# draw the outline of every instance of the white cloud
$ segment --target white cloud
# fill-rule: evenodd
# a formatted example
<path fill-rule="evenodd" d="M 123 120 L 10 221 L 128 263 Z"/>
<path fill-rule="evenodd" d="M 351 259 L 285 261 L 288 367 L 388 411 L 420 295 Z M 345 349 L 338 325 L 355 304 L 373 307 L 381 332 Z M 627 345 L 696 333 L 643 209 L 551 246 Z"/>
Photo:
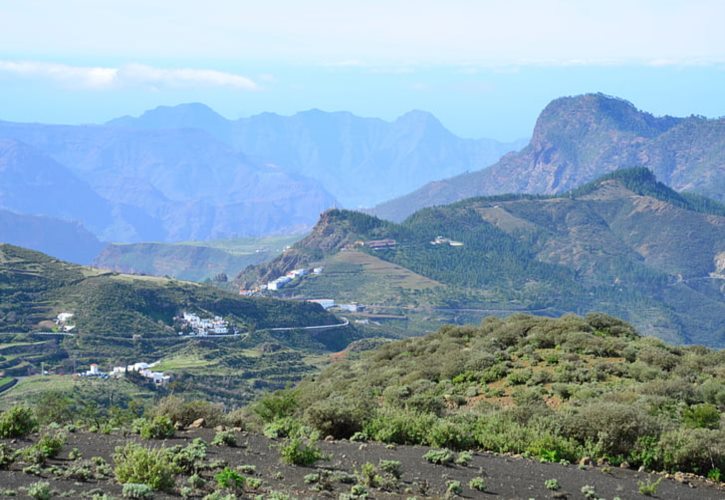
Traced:
<path fill-rule="evenodd" d="M 0 60 L 0 73 L 22 77 L 51 80 L 69 87 L 89 89 L 102 89 L 145 86 L 158 87 L 225 87 L 250 91 L 259 89 L 258 85 L 250 78 L 235 74 L 208 69 L 180 68 L 168 69 L 139 64 L 129 64 L 117 68 L 111 67 L 78 66 L 48 62 Z"/>

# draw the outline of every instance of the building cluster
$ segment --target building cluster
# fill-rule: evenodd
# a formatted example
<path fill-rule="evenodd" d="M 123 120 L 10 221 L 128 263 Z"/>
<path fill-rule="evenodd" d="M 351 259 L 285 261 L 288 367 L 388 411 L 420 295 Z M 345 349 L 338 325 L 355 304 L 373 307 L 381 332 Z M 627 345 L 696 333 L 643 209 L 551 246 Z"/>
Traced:
<path fill-rule="evenodd" d="M 61 331 L 65 332 L 69 332 L 75 329 L 75 325 L 71 323 L 75 314 L 67 312 L 63 312 L 58 314 L 56 320 L 55 318 L 55 323 Z"/>
<path fill-rule="evenodd" d="M 130 365 L 113 367 L 110 373 L 101 371 L 98 364 L 92 363 L 88 371 L 77 374 L 82 377 L 106 379 L 110 377 L 118 378 L 122 377 L 131 372 L 138 373 L 140 376 L 150 380 L 157 386 L 162 386 L 167 385 L 171 377 L 163 372 L 154 371 L 151 369 L 156 363 L 149 364 L 144 362 L 139 362 Z"/>
<path fill-rule="evenodd" d="M 181 317 L 179 318 L 183 324 L 188 325 L 191 330 L 193 335 L 200 336 L 205 336 L 213 334 L 226 334 L 230 333 L 230 327 L 227 321 L 220 316 L 216 316 L 213 318 L 202 318 L 195 314 L 183 312 Z"/>
<path fill-rule="evenodd" d="M 437 236 L 434 240 L 430 242 L 433 245 L 448 245 L 454 247 L 461 247 L 465 245 L 461 242 L 449 239 L 442 236 Z"/>
<path fill-rule="evenodd" d="M 299 268 L 290 271 L 283 276 L 269 282 L 260 288 L 272 291 L 276 291 L 281 289 L 296 279 L 300 278 L 309 274 L 313 274 L 317 275 L 322 273 L 323 269 L 322 267 L 317 267 L 313 268 Z"/>
<path fill-rule="evenodd" d="M 114 377 L 120 377 L 125 375 L 126 373 L 133 372 L 137 373 L 141 376 L 152 381 L 156 386 L 163 386 L 169 383 L 171 377 L 163 372 L 153 371 L 151 368 L 158 363 L 149 364 L 144 362 L 138 362 L 131 365 L 114 367 L 111 373 Z"/>

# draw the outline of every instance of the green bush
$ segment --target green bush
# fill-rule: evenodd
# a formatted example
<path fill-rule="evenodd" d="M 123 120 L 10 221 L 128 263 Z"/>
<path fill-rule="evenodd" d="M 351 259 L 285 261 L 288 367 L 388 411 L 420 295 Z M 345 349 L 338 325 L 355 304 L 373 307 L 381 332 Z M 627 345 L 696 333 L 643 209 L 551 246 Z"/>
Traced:
<path fill-rule="evenodd" d="M 281 458 L 283 462 L 291 465 L 308 466 L 312 465 L 318 461 L 324 459 L 325 457 L 321 450 L 314 444 L 306 441 L 299 437 L 293 437 L 281 446 L 280 451 Z"/>
<path fill-rule="evenodd" d="M 222 471 L 218 472 L 214 477 L 216 482 L 219 487 L 235 491 L 239 491 L 243 489 L 246 481 L 242 475 L 226 466 Z"/>
<path fill-rule="evenodd" d="M 150 420 L 145 420 L 141 426 L 140 431 L 141 437 L 145 439 L 165 439 L 174 437 L 176 431 L 173 423 L 169 417 L 165 416 L 158 416 L 153 418 Z"/>
<path fill-rule="evenodd" d="M 4 443 L 0 443 L 0 469 L 5 469 L 14 462 L 15 458 L 15 451 L 6 444 Z"/>
<path fill-rule="evenodd" d="M 371 405 L 362 403 L 356 400 L 351 400 L 340 398 L 326 400 L 314 403 L 305 410 L 304 419 L 324 436 L 330 435 L 337 439 L 348 438 L 363 429 L 364 422 L 369 418 Z"/>
<path fill-rule="evenodd" d="M 454 480 L 450 480 L 446 482 L 446 491 L 447 495 L 452 496 L 457 496 L 463 494 L 463 489 L 460 481 Z"/>
<path fill-rule="evenodd" d="M 587 442 L 596 443 L 603 454 L 612 456 L 626 455 L 633 449 L 640 438 L 657 434 L 658 427 L 653 418 L 644 412 L 642 408 L 620 403 L 596 402 L 582 408 L 578 412 L 567 415 L 563 418 L 563 431 L 565 435 L 574 439 L 583 444 Z"/>
<path fill-rule="evenodd" d="M 545 488 L 552 491 L 556 491 L 560 489 L 560 485 L 557 479 L 553 478 L 554 479 L 549 479 L 544 482 Z"/>
<path fill-rule="evenodd" d="M 452 463 L 454 459 L 454 454 L 450 450 L 446 449 L 439 449 L 437 450 L 430 450 L 422 457 L 428 462 L 439 465 L 447 465 Z"/>
<path fill-rule="evenodd" d="M 36 500 L 48 500 L 52 497 L 50 485 L 47 481 L 39 481 L 28 486 L 27 491 L 28 496 Z"/>
<path fill-rule="evenodd" d="M 646 482 L 638 481 L 638 489 L 640 494 L 647 496 L 656 496 L 657 489 L 662 480 L 661 476 L 660 478 L 653 482 L 649 479 L 646 480 Z"/>
<path fill-rule="evenodd" d="M 367 423 L 363 432 L 372 439 L 386 443 L 405 444 L 421 444 L 426 442 L 428 433 L 437 420 L 437 416 L 430 414 L 423 414 L 400 409 L 384 408 L 377 412 L 373 418 Z"/>
<path fill-rule="evenodd" d="M 380 470 L 391 475 L 397 479 L 398 479 L 402 476 L 401 467 L 401 462 L 394 460 L 384 460 L 380 459 L 378 466 Z"/>
<path fill-rule="evenodd" d="M 122 496 L 125 498 L 141 500 L 153 498 L 153 489 L 149 486 L 145 484 L 131 483 L 127 483 L 123 485 Z"/>
<path fill-rule="evenodd" d="M 224 417 L 224 413 L 222 405 L 200 400 L 187 401 L 177 396 L 168 396 L 158 401 L 151 411 L 152 417 L 166 417 L 173 423 L 178 423 L 183 426 L 186 427 L 198 419 L 203 418 L 205 427 L 213 427 L 222 423 Z"/>
<path fill-rule="evenodd" d="M 725 432 L 721 430 L 715 430 L 698 428 L 692 429 L 685 428 L 666 432 L 660 438 L 658 449 L 658 456 L 662 465 L 666 470 L 673 471 L 691 470 L 703 474 L 714 468 L 725 469 Z"/>
<path fill-rule="evenodd" d="M 211 443 L 212 445 L 219 446 L 224 446 L 235 447 L 237 444 L 236 432 L 229 430 L 224 430 L 216 433 Z"/>
<path fill-rule="evenodd" d="M 476 491 L 485 492 L 487 487 L 485 479 L 479 476 L 471 479 L 468 484 L 469 488 Z"/>
<path fill-rule="evenodd" d="M 278 419 L 292 416 L 298 407 L 297 393 L 290 389 L 285 389 L 263 396 L 257 403 L 253 405 L 252 409 L 264 422 L 268 423 Z"/>
<path fill-rule="evenodd" d="M 148 448 L 133 442 L 129 442 L 125 446 L 116 448 L 113 456 L 115 464 L 114 474 L 119 483 L 138 483 L 145 484 L 156 490 L 168 490 L 173 487 L 175 476 L 178 470 L 171 460 L 167 449 L 161 448 Z"/>
<path fill-rule="evenodd" d="M 694 405 L 684 410 L 683 415 L 683 421 L 688 427 L 695 428 L 717 429 L 720 425 L 720 413 L 715 405 L 708 403 L 705 403 Z"/>
<path fill-rule="evenodd" d="M 43 454 L 47 458 L 53 458 L 57 457 L 67 440 L 66 434 L 62 432 L 57 432 L 53 433 L 44 433 L 35 445 Z"/>
<path fill-rule="evenodd" d="M 201 438 L 196 438 L 185 447 L 179 449 L 173 454 L 172 461 L 178 469 L 188 474 L 192 474 L 198 472 L 202 467 L 207 454 L 207 447 L 205 442 Z"/>
<path fill-rule="evenodd" d="M 37 429 L 38 423 L 33 411 L 28 406 L 14 406 L 0 414 L 0 438 L 14 438 L 25 437 Z"/>

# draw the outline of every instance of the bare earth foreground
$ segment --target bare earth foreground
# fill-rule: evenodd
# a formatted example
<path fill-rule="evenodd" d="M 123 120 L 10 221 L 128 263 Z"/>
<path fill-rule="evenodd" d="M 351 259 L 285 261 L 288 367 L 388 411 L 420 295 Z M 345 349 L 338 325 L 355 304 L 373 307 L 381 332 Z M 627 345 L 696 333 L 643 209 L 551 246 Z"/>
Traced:
<path fill-rule="evenodd" d="M 381 459 L 401 461 L 401 477 L 394 492 L 368 488 L 369 498 L 440 498 L 445 496 L 447 481 L 460 481 L 463 489 L 460 498 L 585 498 L 581 488 L 587 485 L 593 487 L 597 498 L 645 498 L 639 491 L 639 482 L 655 481 L 659 476 L 615 467 L 580 467 L 576 465 L 546 464 L 524 459 L 477 452 L 468 465 L 433 465 L 422 458 L 428 448 L 416 446 L 399 446 L 391 448 L 378 444 L 343 441 L 321 442 L 320 446 L 331 459 L 319 462 L 316 467 L 300 467 L 281 464 L 278 450 L 279 442 L 254 433 L 239 432 L 237 447 L 209 445 L 207 455 L 208 462 L 223 461 L 232 468 L 252 464 L 256 469 L 247 475 L 261 480 L 261 486 L 255 491 L 248 491 L 241 498 L 267 497 L 268 492 L 283 491 L 294 498 L 337 498 L 342 493 L 350 493 L 351 483 L 334 480 L 329 482 L 330 491 L 315 491 L 313 485 L 305 482 L 305 475 L 326 470 L 350 478 L 367 462 L 377 465 Z M 22 471 L 23 465 L 16 462 L 7 470 L 0 470 L 0 490 L 14 490 L 21 499 L 26 487 L 40 480 L 49 482 L 56 496 L 79 499 L 101 491 L 115 497 L 121 497 L 121 488 L 113 478 L 80 482 L 44 472 L 39 476 Z M 44 469 L 66 468 L 72 463 L 67 456 L 70 450 L 76 447 L 84 459 L 101 456 L 113 466 L 112 456 L 115 447 L 137 438 L 80 432 L 69 434 L 68 441 L 57 459 L 49 460 Z M 690 478 L 684 483 L 668 477 L 659 484 L 655 497 L 665 499 L 725 499 L 725 490 L 703 480 Z M 209 444 L 215 433 L 210 428 L 179 433 L 178 437 L 162 441 L 143 441 L 146 446 L 184 446 L 197 436 Z M 467 486 L 473 477 L 485 477 L 486 493 L 475 491 Z M 16 449 L 30 445 L 31 440 L 0 440 Z M 556 479 L 561 487 L 556 491 L 549 491 L 544 484 L 548 479 Z M 203 473 L 213 485 L 213 470 Z M 155 498 L 169 498 L 168 494 L 158 493 Z"/>

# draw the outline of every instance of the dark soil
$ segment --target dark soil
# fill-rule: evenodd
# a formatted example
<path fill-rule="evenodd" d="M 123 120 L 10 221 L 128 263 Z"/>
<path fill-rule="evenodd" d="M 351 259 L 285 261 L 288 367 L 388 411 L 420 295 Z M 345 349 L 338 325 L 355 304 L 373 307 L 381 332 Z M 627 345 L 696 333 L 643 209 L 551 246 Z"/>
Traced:
<path fill-rule="evenodd" d="M 458 497 L 471 498 L 543 499 L 548 498 L 585 498 L 582 487 L 592 486 L 598 498 L 645 498 L 639 491 L 639 482 L 655 481 L 663 476 L 614 467 L 599 467 L 540 463 L 535 461 L 486 453 L 474 453 L 469 465 L 434 465 L 422 458 L 429 448 L 414 446 L 387 447 L 379 444 L 343 441 L 321 442 L 320 447 L 331 459 L 318 462 L 315 467 L 300 467 L 281 464 L 278 448 L 281 441 L 269 439 L 258 434 L 238 432 L 238 447 L 208 446 L 206 462 L 223 460 L 231 467 L 255 465 L 255 474 L 245 474 L 262 480 L 262 486 L 256 491 L 249 490 L 239 498 L 253 498 L 261 493 L 265 499 L 271 491 L 282 491 L 294 498 L 338 498 L 341 493 L 350 493 L 351 484 L 332 479 L 329 483 L 330 491 L 315 491 L 313 484 L 305 484 L 304 477 L 309 474 L 324 471 L 354 475 L 366 461 L 376 465 L 382 460 L 395 460 L 401 462 L 402 477 L 388 485 L 388 492 L 381 488 L 367 487 L 369 498 L 443 498 L 448 481 L 460 481 L 464 492 Z M 68 459 L 68 451 L 77 447 L 85 460 L 99 455 L 113 465 L 112 457 L 115 447 L 137 437 L 127 437 L 117 434 L 107 435 L 78 432 L 68 434 L 68 441 L 58 459 L 49 460 L 40 476 L 21 471 L 27 464 L 16 462 L 7 470 L 0 470 L 0 490 L 14 490 L 19 498 L 23 498 L 25 487 L 40 480 L 48 481 L 58 497 L 81 498 L 99 490 L 115 497 L 121 497 L 121 488 L 113 478 L 80 482 L 56 477 L 48 468 L 54 466 L 65 469 L 73 462 Z M 673 477 L 663 477 L 657 489 L 655 499 L 725 499 L 725 489 L 699 478 L 678 476 L 677 480 Z M 216 433 L 208 428 L 192 431 L 180 432 L 176 438 L 163 441 L 142 441 L 147 446 L 185 445 L 197 436 L 210 443 Z M 486 493 L 472 490 L 467 483 L 474 477 L 483 477 L 486 482 Z M 32 444 L 32 440 L 0 440 L 16 449 Z M 556 478 L 561 488 L 556 491 L 547 490 L 544 482 Z M 170 494 L 158 493 L 155 498 L 170 498 Z M 212 471 L 204 473 L 212 486 Z M 179 477 L 178 486 L 186 485 L 186 478 Z"/>

